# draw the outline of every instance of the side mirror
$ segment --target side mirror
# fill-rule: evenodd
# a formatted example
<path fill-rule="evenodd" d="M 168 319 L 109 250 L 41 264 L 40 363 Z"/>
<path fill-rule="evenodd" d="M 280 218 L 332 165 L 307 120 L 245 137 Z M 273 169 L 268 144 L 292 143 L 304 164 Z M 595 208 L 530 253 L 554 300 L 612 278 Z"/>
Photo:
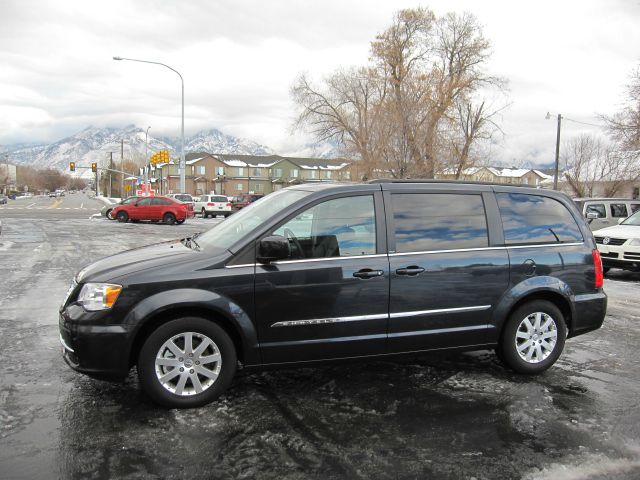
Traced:
<path fill-rule="evenodd" d="M 592 220 L 597 219 L 599 218 L 599 214 L 596 212 L 591 211 L 586 214 L 586 218 Z"/>
<path fill-rule="evenodd" d="M 285 259 L 290 257 L 290 246 L 289 242 L 285 237 L 278 235 L 275 235 L 266 237 L 259 241 L 258 247 L 257 262 L 267 264 L 274 261 Z"/>

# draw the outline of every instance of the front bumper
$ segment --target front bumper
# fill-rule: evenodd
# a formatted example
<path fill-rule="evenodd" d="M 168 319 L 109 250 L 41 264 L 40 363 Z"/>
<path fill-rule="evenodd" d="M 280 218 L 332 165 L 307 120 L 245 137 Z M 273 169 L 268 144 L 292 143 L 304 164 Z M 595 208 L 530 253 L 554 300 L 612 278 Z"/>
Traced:
<path fill-rule="evenodd" d="M 104 312 L 88 312 L 78 305 L 70 304 L 59 314 L 59 330 L 63 358 L 70 367 L 79 372 L 101 379 L 120 379 L 126 376 L 130 368 L 129 355 L 129 343 L 130 333 L 124 325 L 105 325 L 97 324 L 96 320 L 104 319 Z"/>
<path fill-rule="evenodd" d="M 615 268 L 619 268 L 631 270 L 640 270 L 640 247 L 623 244 L 624 245 L 608 245 L 598 244 L 597 247 L 600 252 L 603 264 L 604 267 Z"/>

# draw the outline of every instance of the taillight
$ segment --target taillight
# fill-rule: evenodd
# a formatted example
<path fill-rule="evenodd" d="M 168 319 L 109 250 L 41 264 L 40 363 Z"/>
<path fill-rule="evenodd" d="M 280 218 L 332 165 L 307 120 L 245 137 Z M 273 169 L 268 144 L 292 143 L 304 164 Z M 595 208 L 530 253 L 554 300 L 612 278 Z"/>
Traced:
<path fill-rule="evenodd" d="M 602 263 L 601 256 L 599 250 L 595 249 L 591 251 L 594 263 L 595 275 L 595 288 L 600 288 L 603 286 L 604 278 Z"/>
<path fill-rule="evenodd" d="M 215 203 L 209 202 L 208 204 L 207 202 L 207 206 L 215 206 Z"/>
<path fill-rule="evenodd" d="M 231 207 L 232 206 L 232 202 L 231 204 L 230 202 L 225 205 Z"/>

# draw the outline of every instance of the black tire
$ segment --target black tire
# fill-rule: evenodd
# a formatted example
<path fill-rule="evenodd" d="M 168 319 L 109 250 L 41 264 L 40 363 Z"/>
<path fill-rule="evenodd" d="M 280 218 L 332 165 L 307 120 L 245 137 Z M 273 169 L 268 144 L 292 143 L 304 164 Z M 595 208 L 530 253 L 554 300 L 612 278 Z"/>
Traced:
<path fill-rule="evenodd" d="M 608 273 L 611 267 L 604 267 L 603 265 L 603 274 L 604 274 Z"/>
<path fill-rule="evenodd" d="M 543 300 L 534 300 L 523 305 L 511 313 L 504 327 L 499 347 L 500 351 L 499 357 L 504 364 L 519 373 L 528 374 L 537 374 L 546 370 L 556 362 L 563 350 L 567 333 L 567 329 L 564 318 L 561 312 L 553 303 Z M 527 327 L 525 319 L 529 322 L 532 328 Z M 550 319 L 551 323 L 544 327 Z"/>
<path fill-rule="evenodd" d="M 137 369 L 142 389 L 155 403 L 172 408 L 189 408 L 202 406 L 215 400 L 229 387 L 236 371 L 237 356 L 233 342 L 227 333 L 217 324 L 198 317 L 184 317 L 165 323 L 152 332 L 143 345 L 138 357 Z M 188 357 L 186 333 L 192 333 L 192 350 L 195 355 L 199 347 L 193 342 L 200 340 L 206 343 L 205 338 L 213 344 L 205 349 L 203 356 Z M 219 360 L 206 362 L 210 367 L 195 366 L 196 358 L 210 357 L 219 353 Z M 175 356 L 164 345 L 175 338 L 174 346 L 185 353 L 185 357 Z M 158 376 L 170 374 L 180 368 L 185 369 L 163 383 Z M 177 364 L 174 366 L 155 365 L 158 358 Z M 196 377 L 203 391 L 195 394 L 195 384 L 191 379 Z M 183 376 L 185 379 L 183 385 L 184 390 L 182 394 L 177 394 Z M 217 378 L 211 378 L 213 372 L 217 372 Z M 208 374 L 203 376 L 200 372 L 206 370 Z"/>
<path fill-rule="evenodd" d="M 111 215 L 112 211 L 112 209 L 108 209 L 106 212 L 106 218 L 110 220 L 114 220 L 115 218 Z"/>
<path fill-rule="evenodd" d="M 118 222 L 125 223 L 128 221 L 128 215 L 126 212 L 122 211 L 118 212 L 116 217 L 118 221 Z"/>
<path fill-rule="evenodd" d="M 169 212 L 167 213 L 165 213 L 163 217 L 163 223 L 170 225 L 172 225 L 176 223 L 176 219 L 175 215 Z"/>
<path fill-rule="evenodd" d="M 183 220 L 176 220 L 176 223 L 179 225 L 184 223 L 186 219 L 181 219 Z"/>

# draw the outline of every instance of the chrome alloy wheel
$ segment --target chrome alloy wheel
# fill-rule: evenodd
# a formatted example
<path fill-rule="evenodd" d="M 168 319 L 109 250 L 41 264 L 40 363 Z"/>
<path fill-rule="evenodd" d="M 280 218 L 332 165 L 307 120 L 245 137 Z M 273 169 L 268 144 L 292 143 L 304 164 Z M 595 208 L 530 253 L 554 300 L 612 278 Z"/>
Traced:
<path fill-rule="evenodd" d="M 220 373 L 222 365 L 221 353 L 217 345 L 208 336 L 194 332 L 184 332 L 176 335 L 167 340 L 158 350 L 155 360 L 155 370 L 158 381 L 168 391 L 179 396 L 192 396 L 203 392 L 214 384 Z"/>
<path fill-rule="evenodd" d="M 558 337 L 558 332 L 556 322 L 549 314 L 542 312 L 535 312 L 530 314 L 521 321 L 517 329 L 515 337 L 515 342 L 516 350 L 521 358 L 528 363 L 534 364 L 539 363 L 546 359 L 553 351 L 556 345 Z"/>

